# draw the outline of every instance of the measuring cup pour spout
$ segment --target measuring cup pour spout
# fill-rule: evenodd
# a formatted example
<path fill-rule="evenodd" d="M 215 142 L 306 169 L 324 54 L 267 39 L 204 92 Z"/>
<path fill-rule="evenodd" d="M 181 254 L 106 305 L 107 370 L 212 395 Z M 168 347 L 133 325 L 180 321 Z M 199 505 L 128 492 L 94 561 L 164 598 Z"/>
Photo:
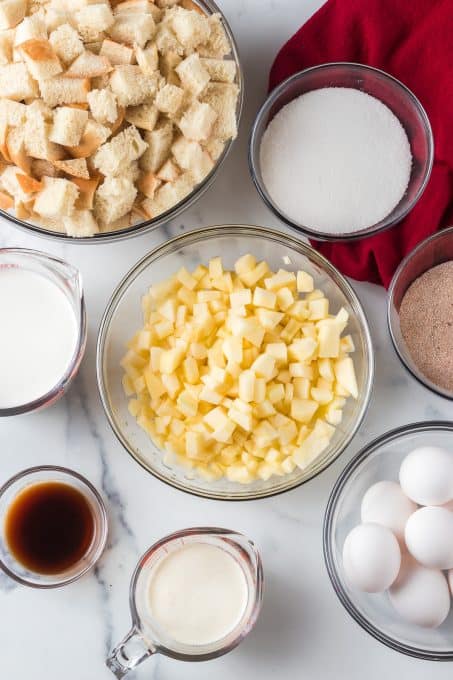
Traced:
<path fill-rule="evenodd" d="M 133 626 L 126 636 L 123 639 L 112 651 L 106 662 L 107 667 L 112 671 L 116 678 L 121 679 L 130 671 L 134 669 L 143 661 L 148 657 L 155 653 L 156 649 L 145 640 L 136 626 Z"/>

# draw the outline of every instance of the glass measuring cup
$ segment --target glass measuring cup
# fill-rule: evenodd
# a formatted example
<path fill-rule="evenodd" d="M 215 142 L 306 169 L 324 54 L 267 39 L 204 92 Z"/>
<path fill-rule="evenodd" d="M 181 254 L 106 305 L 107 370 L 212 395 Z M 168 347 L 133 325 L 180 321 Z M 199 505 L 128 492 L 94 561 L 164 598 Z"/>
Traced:
<path fill-rule="evenodd" d="M 215 658 L 230 651 L 241 642 L 254 626 L 261 608 L 263 585 L 263 570 L 260 556 L 254 544 L 242 534 L 222 528 L 203 527 L 186 529 L 172 534 L 155 543 L 140 559 L 132 577 L 130 588 L 130 604 L 132 620 L 132 627 L 125 637 L 112 651 L 106 662 L 107 666 L 118 679 L 122 678 L 131 670 L 151 655 L 158 653 L 183 661 L 200 661 Z M 234 558 L 243 571 L 247 586 L 248 596 L 242 617 L 236 626 L 224 637 L 208 644 L 198 645 L 183 644 L 170 638 L 166 632 L 159 627 L 146 606 L 146 593 L 150 578 L 157 566 L 168 554 L 192 543 L 208 544 L 222 549 Z"/>
<path fill-rule="evenodd" d="M 0 248 L 0 270 L 4 268 L 20 268 L 33 272 L 42 276 L 58 287 L 64 294 L 69 302 L 73 311 L 77 328 L 77 337 L 73 355 L 66 370 L 57 384 L 45 394 L 30 402 L 0 409 L 0 417 L 4 417 L 31 412 L 51 405 L 63 395 L 77 372 L 85 350 L 87 330 L 85 305 L 80 272 L 73 266 L 62 260 L 39 251 L 21 248 Z"/>

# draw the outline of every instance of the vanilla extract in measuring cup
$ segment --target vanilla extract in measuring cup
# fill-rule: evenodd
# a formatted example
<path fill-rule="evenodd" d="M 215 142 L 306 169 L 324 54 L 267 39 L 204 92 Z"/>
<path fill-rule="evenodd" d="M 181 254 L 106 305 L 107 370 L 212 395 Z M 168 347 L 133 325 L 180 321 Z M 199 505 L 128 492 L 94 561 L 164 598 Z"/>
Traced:
<path fill-rule="evenodd" d="M 4 523 L 4 532 L 7 545 L 13 557 L 27 569 L 36 573 L 50 575 L 61 573 L 73 567 L 85 556 L 92 543 L 95 532 L 95 520 L 92 508 L 86 496 L 74 486 L 56 481 L 48 481 L 29 485 L 19 492 L 12 501 L 6 513 Z"/>

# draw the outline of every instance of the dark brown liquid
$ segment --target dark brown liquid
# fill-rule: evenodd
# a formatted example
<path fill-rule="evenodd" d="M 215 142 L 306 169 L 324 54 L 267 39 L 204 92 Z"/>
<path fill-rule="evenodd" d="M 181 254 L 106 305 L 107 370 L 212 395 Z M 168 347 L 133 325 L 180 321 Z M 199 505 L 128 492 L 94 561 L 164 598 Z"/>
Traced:
<path fill-rule="evenodd" d="M 95 528 L 93 513 L 89 503 L 85 496 L 73 486 L 58 482 L 42 482 L 31 485 L 18 493 L 8 509 L 5 520 L 5 538 L 11 552 L 18 562 L 31 571 L 43 574 L 56 574 L 66 570 L 78 562 L 86 553 L 93 539 Z"/>

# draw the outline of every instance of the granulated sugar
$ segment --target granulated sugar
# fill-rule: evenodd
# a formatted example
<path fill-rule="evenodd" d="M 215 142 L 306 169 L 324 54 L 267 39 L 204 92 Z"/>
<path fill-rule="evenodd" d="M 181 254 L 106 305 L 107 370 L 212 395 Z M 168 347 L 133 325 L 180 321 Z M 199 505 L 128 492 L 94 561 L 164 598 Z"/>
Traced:
<path fill-rule="evenodd" d="M 313 230 L 335 234 L 355 232 L 375 224 L 387 216 L 398 204 L 406 191 L 410 176 L 412 159 L 409 142 L 403 126 L 390 109 L 379 100 L 357 89 L 329 87 L 312 91 L 297 98 L 281 109 L 270 123 L 263 136 L 260 152 L 260 162 L 263 181 L 273 201 L 290 219 Z"/>
<path fill-rule="evenodd" d="M 435 384 L 445 389 L 453 392 L 453 261 L 449 261 L 432 268 L 415 280 L 407 290 L 401 303 L 399 314 L 401 331 L 412 359 L 422 374 Z"/>

